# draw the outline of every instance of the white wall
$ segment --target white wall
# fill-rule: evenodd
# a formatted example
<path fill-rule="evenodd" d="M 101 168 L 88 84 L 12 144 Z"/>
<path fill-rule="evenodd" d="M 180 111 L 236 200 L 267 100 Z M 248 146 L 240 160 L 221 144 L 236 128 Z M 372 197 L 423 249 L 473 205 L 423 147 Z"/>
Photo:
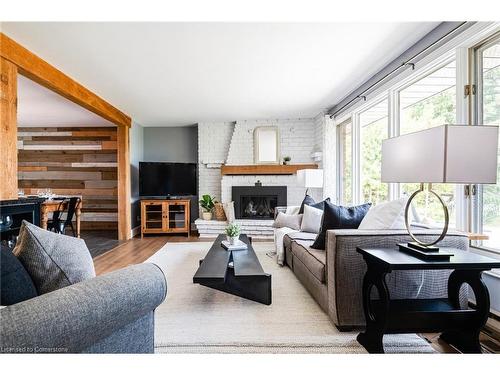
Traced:
<path fill-rule="evenodd" d="M 212 122 L 208 123 L 198 123 L 198 155 L 199 177 L 199 195 L 209 194 L 213 196 L 218 200 L 221 200 L 221 192 L 220 183 L 221 177 L 220 168 L 226 161 L 231 138 L 234 128 L 234 122 L 223 122 L 217 123 Z"/>
<path fill-rule="evenodd" d="M 184 127 L 144 127 L 144 143 L 147 147 L 144 148 L 144 161 L 161 161 L 170 162 L 197 163 L 198 159 L 198 135 L 196 126 L 188 126 Z"/>
<path fill-rule="evenodd" d="M 226 164 L 231 165 L 248 165 L 254 163 L 253 132 L 256 127 L 265 126 L 274 126 L 278 127 L 280 134 L 280 139 L 281 157 L 290 156 L 292 164 L 297 163 L 312 163 L 311 154 L 315 149 L 316 145 L 315 129 L 316 130 L 314 119 L 287 119 L 285 120 L 251 120 L 237 121 L 235 125 L 227 158 Z"/>

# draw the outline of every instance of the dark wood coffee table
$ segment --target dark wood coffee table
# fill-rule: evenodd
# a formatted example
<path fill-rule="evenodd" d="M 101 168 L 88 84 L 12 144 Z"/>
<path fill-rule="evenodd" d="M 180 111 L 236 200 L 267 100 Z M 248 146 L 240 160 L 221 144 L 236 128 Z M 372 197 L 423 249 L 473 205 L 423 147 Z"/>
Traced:
<path fill-rule="evenodd" d="M 490 306 L 489 292 L 481 277 L 482 272 L 500 267 L 500 261 L 462 250 L 450 248 L 441 248 L 445 251 L 455 253 L 449 260 L 431 261 L 419 259 L 396 249 L 357 248 L 357 252 L 362 255 L 367 265 L 367 270 L 363 282 L 363 305 L 366 322 L 366 330 L 358 335 L 357 340 L 371 353 L 383 353 L 382 337 L 386 333 L 411 333 L 442 332 L 441 338 L 465 353 L 481 353 L 479 334 L 488 317 Z M 392 300 L 385 280 L 385 275 L 395 270 L 432 270 L 446 269 L 453 270 L 448 279 L 448 298 L 424 299 L 406 299 Z M 474 309 L 461 308 L 459 298 L 460 287 L 465 283 L 470 286 L 475 295 L 476 305 Z M 371 291 L 374 286 L 378 291 L 379 299 L 371 300 Z"/>
<path fill-rule="evenodd" d="M 193 282 L 208 287 L 251 300 L 268 305 L 271 305 L 271 275 L 264 272 L 251 243 L 251 239 L 245 235 L 240 235 L 240 240 L 248 244 L 248 249 L 235 251 L 227 251 L 220 244 L 227 237 L 221 234 L 217 238 L 203 260 L 200 260 L 200 265 L 193 278 Z"/>

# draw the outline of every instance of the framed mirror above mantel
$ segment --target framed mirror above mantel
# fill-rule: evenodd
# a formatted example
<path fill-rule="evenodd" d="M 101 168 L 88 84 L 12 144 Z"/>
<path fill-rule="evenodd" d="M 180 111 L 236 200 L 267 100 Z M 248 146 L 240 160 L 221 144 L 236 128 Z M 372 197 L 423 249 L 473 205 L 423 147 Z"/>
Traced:
<path fill-rule="evenodd" d="M 279 128 L 276 126 L 262 126 L 254 129 L 254 164 L 280 164 L 280 141 Z"/>

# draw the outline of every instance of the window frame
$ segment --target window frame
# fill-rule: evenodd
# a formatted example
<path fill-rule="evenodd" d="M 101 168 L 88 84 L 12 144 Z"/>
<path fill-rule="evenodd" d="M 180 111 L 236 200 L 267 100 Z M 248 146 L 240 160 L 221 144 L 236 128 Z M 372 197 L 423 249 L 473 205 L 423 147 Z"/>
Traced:
<path fill-rule="evenodd" d="M 467 49 L 470 63 L 469 69 L 470 75 L 470 84 L 476 85 L 476 92 L 468 97 L 469 121 L 470 125 L 475 126 L 481 126 L 482 110 L 482 85 L 483 83 L 481 79 L 482 75 L 482 52 L 500 41 L 500 30 L 499 30 L 482 39 L 481 41 Z M 469 211 L 468 218 L 468 226 L 470 231 L 478 231 L 482 226 L 483 222 L 482 207 L 483 209 L 482 201 L 479 200 L 479 196 L 482 192 L 482 185 L 476 185 L 476 195 L 467 198 Z M 494 248 L 485 246 L 479 241 L 470 241 L 470 248 L 475 252 L 500 259 L 500 248 Z M 500 277 L 500 270 L 489 271 L 490 274 L 495 274 L 495 276 Z M 477 206 L 474 206 L 474 199 L 477 203 Z"/>
<path fill-rule="evenodd" d="M 362 178 L 361 174 L 362 170 L 361 143 L 362 145 L 362 130 L 360 118 L 363 113 L 369 111 L 370 109 L 387 100 L 388 103 L 387 108 L 387 136 L 390 137 L 390 103 L 388 93 L 386 93 L 371 100 L 364 105 L 360 107 L 355 116 L 356 120 L 355 124 L 356 132 L 354 132 L 354 126 L 353 129 L 353 142 L 356 146 L 356 155 L 357 159 L 356 166 L 356 175 L 354 179 L 356 181 L 354 194 L 353 195 L 353 204 L 357 205 L 365 203 L 362 198 L 362 186 L 361 182 Z M 388 185 L 388 200 L 392 200 L 390 184 L 388 183 L 384 183 Z M 355 134 L 357 139 L 354 139 Z"/>

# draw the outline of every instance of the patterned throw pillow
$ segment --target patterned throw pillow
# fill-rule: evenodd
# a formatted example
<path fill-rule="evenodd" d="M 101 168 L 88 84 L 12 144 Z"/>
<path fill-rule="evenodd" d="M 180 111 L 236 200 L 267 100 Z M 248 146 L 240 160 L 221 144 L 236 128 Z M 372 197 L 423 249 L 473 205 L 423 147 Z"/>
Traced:
<path fill-rule="evenodd" d="M 43 229 L 25 221 L 23 221 L 16 246 L 13 251 L 28 272 L 31 277 L 39 294 L 43 294 L 95 277 L 95 271 L 92 259 L 84 240 L 77 238 L 54 233 Z"/>

